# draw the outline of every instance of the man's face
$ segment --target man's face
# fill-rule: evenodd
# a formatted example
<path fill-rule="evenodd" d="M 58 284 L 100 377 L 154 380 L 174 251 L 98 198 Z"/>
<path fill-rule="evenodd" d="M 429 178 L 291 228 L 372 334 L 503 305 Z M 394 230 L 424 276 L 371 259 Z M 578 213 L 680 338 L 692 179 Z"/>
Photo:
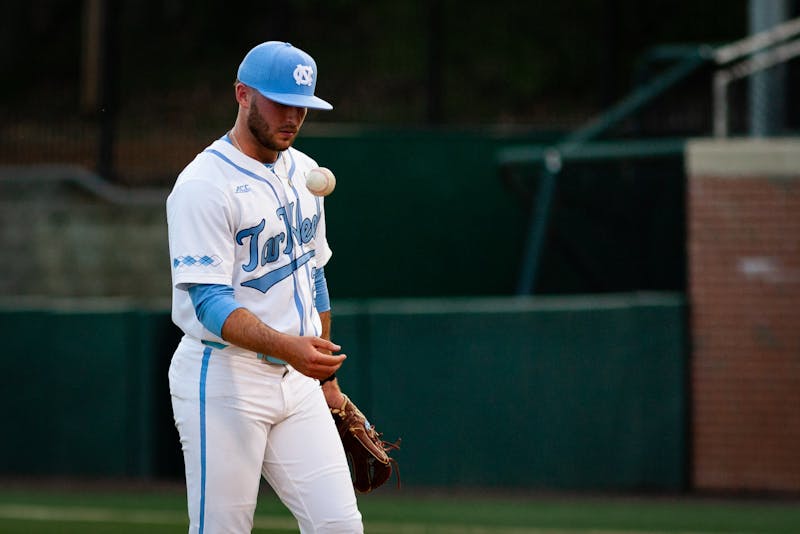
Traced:
<path fill-rule="evenodd" d="M 285 150 L 291 146 L 304 121 L 307 112 L 306 108 L 290 106 L 278 103 L 266 98 L 257 91 L 253 91 L 250 96 L 251 100 L 247 120 L 247 127 L 256 140 L 265 148 L 278 152 Z"/>

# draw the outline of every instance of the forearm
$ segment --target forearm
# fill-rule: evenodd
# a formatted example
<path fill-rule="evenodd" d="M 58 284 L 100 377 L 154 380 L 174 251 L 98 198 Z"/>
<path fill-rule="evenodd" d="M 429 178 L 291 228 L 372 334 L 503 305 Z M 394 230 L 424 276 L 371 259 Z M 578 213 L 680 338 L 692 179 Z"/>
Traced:
<path fill-rule="evenodd" d="M 344 398 L 336 377 L 327 380 L 322 380 L 322 390 L 329 407 L 340 407 L 344 401 Z M 331 330 L 331 315 L 330 310 L 324 312 L 320 312 L 320 316 L 322 327 L 322 332 L 320 336 L 324 339 L 330 340 Z"/>
<path fill-rule="evenodd" d="M 229 314 L 222 327 L 222 339 L 235 345 L 258 353 L 265 354 L 284 360 L 301 373 L 320 380 L 330 376 L 340 367 L 346 356 L 342 354 L 333 355 L 333 351 L 338 351 L 341 347 L 328 340 L 317 337 L 289 335 L 274 330 L 245 308 L 238 308 Z"/>
<path fill-rule="evenodd" d="M 266 354 L 291 362 L 292 355 L 291 340 L 290 336 L 273 329 L 264 323 L 256 316 L 245 308 L 238 308 L 229 315 L 223 324 L 221 338 L 239 347 L 259 353 Z"/>
<path fill-rule="evenodd" d="M 331 340 L 331 313 L 329 309 L 328 311 L 320 312 L 319 314 L 321 322 L 322 327 L 320 337 L 327 340 Z"/>
<path fill-rule="evenodd" d="M 297 351 L 296 342 L 293 338 L 273 329 L 264 323 L 254 314 L 239 304 L 234 297 L 234 291 L 231 286 L 216 284 L 197 284 L 187 288 L 195 309 L 197 317 L 206 329 L 227 341 L 243 348 L 282 359 L 285 353 Z M 330 341 L 330 314 L 328 306 L 323 319 L 322 338 Z M 324 354 L 331 354 L 331 350 L 321 349 Z"/>

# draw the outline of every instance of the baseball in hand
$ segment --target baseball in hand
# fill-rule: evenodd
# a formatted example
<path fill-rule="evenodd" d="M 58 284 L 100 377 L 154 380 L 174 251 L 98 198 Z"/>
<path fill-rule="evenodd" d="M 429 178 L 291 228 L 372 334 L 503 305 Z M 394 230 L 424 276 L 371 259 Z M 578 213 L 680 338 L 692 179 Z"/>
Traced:
<path fill-rule="evenodd" d="M 313 169 L 306 174 L 306 186 L 315 196 L 327 196 L 334 190 L 336 183 L 336 178 L 330 169 L 323 167 L 319 167 Z"/>

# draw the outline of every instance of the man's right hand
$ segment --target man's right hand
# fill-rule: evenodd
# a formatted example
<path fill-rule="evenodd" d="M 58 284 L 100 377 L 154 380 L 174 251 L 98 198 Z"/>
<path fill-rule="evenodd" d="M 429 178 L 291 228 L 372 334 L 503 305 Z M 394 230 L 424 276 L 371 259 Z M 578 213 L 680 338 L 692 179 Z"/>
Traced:
<path fill-rule="evenodd" d="M 338 370 L 346 358 L 346 354 L 331 355 L 326 352 L 336 352 L 342 347 L 319 337 L 291 336 L 287 344 L 287 354 L 282 358 L 298 371 L 307 376 L 320 380 L 328 377 Z"/>
<path fill-rule="evenodd" d="M 301 373 L 312 378 L 325 379 L 339 369 L 347 355 L 332 355 L 328 353 L 340 350 L 340 346 L 320 337 L 300 336 L 281 333 L 266 325 L 247 309 L 242 307 L 231 312 L 222 327 L 222 338 L 235 345 L 258 353 L 265 354 L 284 360 Z"/>

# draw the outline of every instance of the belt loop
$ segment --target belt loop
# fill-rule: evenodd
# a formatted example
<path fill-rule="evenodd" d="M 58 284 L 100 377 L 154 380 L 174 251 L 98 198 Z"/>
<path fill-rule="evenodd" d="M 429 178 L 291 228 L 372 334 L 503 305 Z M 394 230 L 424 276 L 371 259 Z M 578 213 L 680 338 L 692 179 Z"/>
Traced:
<path fill-rule="evenodd" d="M 279 365 L 287 365 L 288 362 L 278 358 L 268 355 L 262 353 L 258 353 L 258 358 L 263 360 L 269 363 Z"/>

